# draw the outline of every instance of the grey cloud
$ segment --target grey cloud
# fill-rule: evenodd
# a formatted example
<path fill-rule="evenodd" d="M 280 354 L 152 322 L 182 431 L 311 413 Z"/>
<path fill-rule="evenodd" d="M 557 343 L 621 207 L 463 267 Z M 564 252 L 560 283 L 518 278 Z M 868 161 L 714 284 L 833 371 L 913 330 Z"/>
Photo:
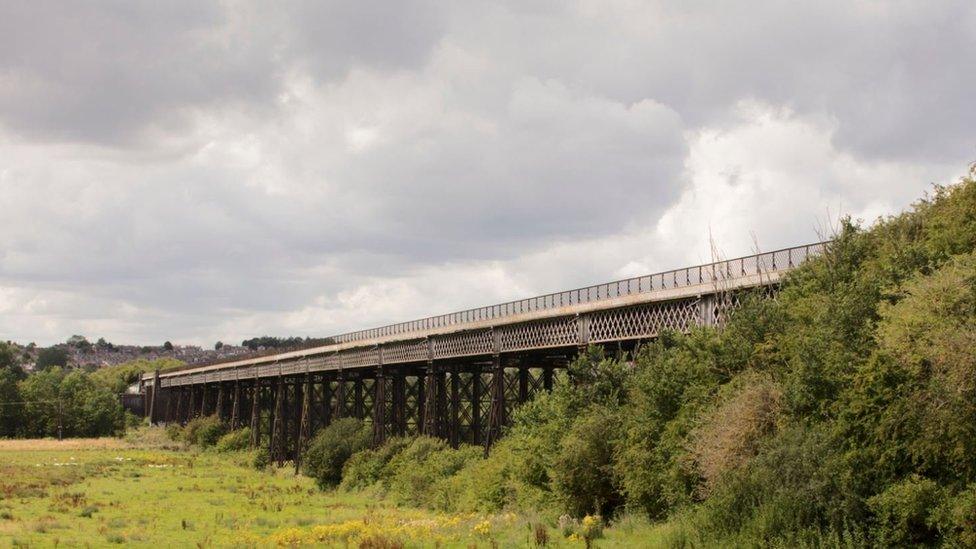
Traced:
<path fill-rule="evenodd" d="M 495 297 L 605 279 L 631 260 L 663 268 L 702 254 L 681 249 L 714 222 L 744 233 L 758 226 L 798 239 L 816 220 L 777 218 L 777 204 L 799 209 L 798 200 L 841 197 L 868 211 L 887 211 L 918 191 L 920 173 L 941 177 L 947 164 L 962 166 L 973 157 L 973 111 L 966 91 L 973 89 L 974 9 L 971 4 L 767 4 L 760 7 L 638 3 L 551 3 L 305 2 L 297 0 L 273 6 L 243 3 L 4 4 L 0 11 L 0 289 L 0 337 L 29 339 L 96 326 L 144 341 L 285 331 L 312 334 L 394 320 L 390 315 L 433 313 Z M 742 130 L 742 101 L 795 111 L 802 127 L 785 136 L 782 148 Z M 766 147 L 744 166 L 695 157 L 690 147 L 701 130 L 717 131 L 734 156 L 747 156 L 735 143 Z M 874 163 L 885 167 L 867 192 L 849 190 Z M 790 146 L 830 149 L 803 162 L 789 155 Z M 736 196 L 734 211 L 715 206 L 709 188 Z M 897 166 L 916 179 L 891 183 L 890 201 L 879 199 Z M 758 209 L 771 219 L 750 219 L 747 208 L 764 197 L 779 201 Z M 669 243 L 655 226 L 664 218 L 678 240 Z M 832 164 L 821 172 L 802 164 L 826 159 Z M 764 190 L 771 180 L 797 193 Z M 742 186 L 721 184 L 741 171 Z M 778 154 L 784 161 L 774 165 L 761 160 Z"/>
<path fill-rule="evenodd" d="M 533 10 L 527 15 L 519 2 L 505 8 L 480 6 L 460 15 L 467 29 L 450 37 L 462 44 L 494 50 L 520 70 L 594 89 L 605 96 L 629 103 L 649 96 L 675 109 L 691 125 L 713 125 L 727 117 L 728 108 L 744 98 L 789 105 L 806 112 L 827 112 L 839 120 L 838 139 L 842 145 L 874 158 L 953 159 L 975 156 L 971 130 L 976 120 L 969 96 L 976 83 L 976 60 L 966 52 L 976 51 L 976 4 L 963 0 L 920 3 L 829 2 L 801 3 L 784 1 L 751 5 L 654 2 L 641 3 L 569 4 L 550 10 Z"/>
<path fill-rule="evenodd" d="M 235 3 L 183 0 L 165 3 L 104 1 L 95 3 L 13 2 L 0 5 L 0 122 L 20 134 L 35 139 L 86 142 L 119 147 L 154 147 L 187 133 L 197 113 L 255 109 L 272 115 L 283 76 L 301 66 L 309 67 L 320 81 L 336 80 L 355 67 L 375 67 L 381 69 L 413 68 L 421 64 L 438 37 L 438 13 L 425 2 L 294 1 L 278 5 L 255 7 Z"/>
<path fill-rule="evenodd" d="M 441 4 L 427 0 L 413 0 L 398 2 L 379 0 L 331 0 L 326 1 L 300 0 L 285 4 L 287 35 L 282 41 L 288 53 L 292 54 L 322 80 L 333 80 L 354 67 L 368 67 L 381 70 L 398 69 L 414 69 L 422 66 L 444 31 L 445 18 Z"/>
<path fill-rule="evenodd" d="M 19 133 L 32 138 L 90 142 L 117 145 L 146 144 L 154 137 L 186 131 L 193 109 L 212 107 L 224 102 L 267 100 L 274 92 L 272 59 L 266 46 L 238 35 L 216 3 L 191 1 L 168 3 L 105 2 L 97 4 L 32 2 L 4 4 L 0 16 L 0 120 Z"/>

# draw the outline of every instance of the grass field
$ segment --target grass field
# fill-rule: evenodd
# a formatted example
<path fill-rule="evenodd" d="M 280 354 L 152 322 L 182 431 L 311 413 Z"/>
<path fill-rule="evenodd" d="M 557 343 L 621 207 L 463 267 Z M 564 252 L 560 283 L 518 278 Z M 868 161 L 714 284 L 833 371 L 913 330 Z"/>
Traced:
<path fill-rule="evenodd" d="M 162 547 L 263 547 L 299 545 L 384 548 L 407 547 L 534 547 L 537 537 L 548 538 L 548 547 L 584 547 L 583 541 L 564 538 L 553 525 L 514 514 L 486 515 L 448 515 L 417 509 L 399 507 L 365 493 L 320 492 L 309 478 L 294 475 L 292 468 L 259 472 L 247 466 L 245 455 L 190 451 L 169 443 L 159 429 L 148 429 L 129 439 L 0 441 L 0 546 L 51 547 L 151 546 Z M 636 520 L 606 530 L 596 547 L 641 547 L 650 545 L 651 526 Z"/>

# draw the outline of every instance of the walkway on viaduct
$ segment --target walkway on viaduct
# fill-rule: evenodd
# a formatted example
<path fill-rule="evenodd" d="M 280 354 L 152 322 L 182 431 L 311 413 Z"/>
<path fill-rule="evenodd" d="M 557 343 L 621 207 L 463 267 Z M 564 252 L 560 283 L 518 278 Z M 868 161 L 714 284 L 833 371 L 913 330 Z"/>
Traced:
<path fill-rule="evenodd" d="M 776 285 L 782 275 L 823 250 L 825 243 L 817 243 L 467 310 L 339 335 L 329 345 L 145 375 L 142 380 L 150 422 L 185 422 L 196 416 L 217 414 L 234 428 L 250 426 L 253 446 L 267 445 L 274 461 L 299 460 L 313 432 L 340 417 L 355 417 L 371 423 L 377 445 L 389 437 L 421 433 L 446 439 L 453 445 L 464 443 L 490 446 L 510 418 L 514 408 L 538 392 L 551 389 L 555 372 L 566 367 L 581 349 L 594 343 L 628 351 L 665 330 L 686 331 L 693 327 L 720 324 L 741 290 Z"/>

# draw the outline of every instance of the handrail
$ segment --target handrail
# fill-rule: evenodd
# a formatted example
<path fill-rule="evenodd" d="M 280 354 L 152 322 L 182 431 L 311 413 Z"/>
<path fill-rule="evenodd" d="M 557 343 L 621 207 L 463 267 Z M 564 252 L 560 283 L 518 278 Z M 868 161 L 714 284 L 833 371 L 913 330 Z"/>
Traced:
<path fill-rule="evenodd" d="M 351 332 L 331 337 L 338 343 L 344 343 L 450 326 L 461 325 L 471 322 L 498 319 L 523 313 L 550 309 L 666 289 L 670 289 L 717 282 L 739 277 L 791 268 L 823 250 L 825 241 L 691 267 L 636 277 L 492 305 L 470 309 L 362 330 Z"/>

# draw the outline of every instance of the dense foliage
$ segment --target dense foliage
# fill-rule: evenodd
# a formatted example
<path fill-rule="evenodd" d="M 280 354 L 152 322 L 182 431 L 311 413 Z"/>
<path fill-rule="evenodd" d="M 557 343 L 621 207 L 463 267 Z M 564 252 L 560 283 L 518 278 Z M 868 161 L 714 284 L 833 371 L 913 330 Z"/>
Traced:
<path fill-rule="evenodd" d="M 92 373 L 51 365 L 28 374 L 23 370 L 10 346 L 0 341 L 0 438 L 23 437 L 80 437 L 118 435 L 126 428 L 127 418 L 123 412 L 119 395 L 144 372 L 175 367 L 183 363 L 170 359 L 151 361 L 139 360 L 124 364 L 100 369 Z"/>
<path fill-rule="evenodd" d="M 384 446 L 354 454 L 345 465 L 342 487 L 379 489 L 406 503 L 463 511 L 519 509 L 574 516 L 636 513 L 667 522 L 673 544 L 738 545 L 972 545 L 976 540 L 976 305 L 976 182 L 969 178 L 954 187 L 940 188 L 900 216 L 881 220 L 868 230 L 844 220 L 826 254 L 792 273 L 774 300 L 748 295 L 723 330 L 703 329 L 686 334 L 666 334 L 642 346 L 629 361 L 609 357 L 595 346 L 573 363 L 552 391 L 519 408 L 505 437 L 484 460 L 468 449 L 452 450 L 434 439 L 392 440 Z M 333 469 L 327 487 L 337 484 Z"/>
<path fill-rule="evenodd" d="M 342 481 L 342 469 L 347 460 L 355 453 L 364 449 L 369 445 L 371 438 L 370 430 L 360 420 L 352 418 L 344 418 L 335 421 L 318 433 L 303 456 L 302 463 L 302 469 L 305 474 L 316 479 L 319 486 L 324 488 L 337 486 Z"/>

